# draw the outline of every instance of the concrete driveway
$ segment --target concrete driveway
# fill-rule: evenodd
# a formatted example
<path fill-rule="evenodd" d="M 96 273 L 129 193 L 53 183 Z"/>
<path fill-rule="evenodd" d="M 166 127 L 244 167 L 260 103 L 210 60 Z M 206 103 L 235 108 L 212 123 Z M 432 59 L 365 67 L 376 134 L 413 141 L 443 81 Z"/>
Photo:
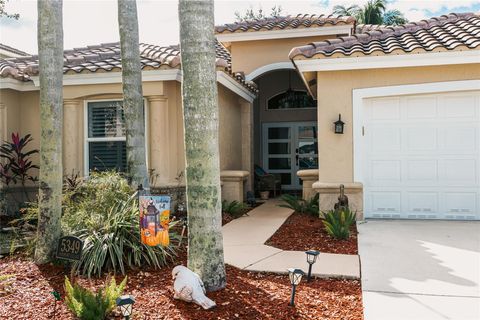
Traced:
<path fill-rule="evenodd" d="M 369 220 L 358 225 L 359 235 L 359 251 L 361 263 L 363 299 L 365 320 L 389 320 L 393 319 L 410 320 L 431 320 L 436 319 L 480 320 L 480 222 L 438 221 L 429 221 Z"/>

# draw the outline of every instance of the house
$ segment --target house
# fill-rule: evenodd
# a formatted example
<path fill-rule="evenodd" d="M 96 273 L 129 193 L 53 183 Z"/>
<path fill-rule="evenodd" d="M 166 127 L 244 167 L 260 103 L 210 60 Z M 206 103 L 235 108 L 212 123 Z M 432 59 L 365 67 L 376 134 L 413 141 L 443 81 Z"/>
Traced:
<path fill-rule="evenodd" d="M 361 217 L 447 219 L 480 219 L 480 16 L 471 13 L 453 14 L 396 27 L 357 25 L 355 18 L 318 15 L 298 15 L 216 26 L 217 78 L 219 91 L 220 159 L 223 198 L 242 199 L 246 191 L 253 188 L 253 163 L 281 177 L 283 190 L 303 190 L 305 198 L 319 192 L 321 210 L 330 209 L 336 201 L 340 184 L 344 185 L 351 204 Z M 64 166 L 66 173 L 76 169 L 85 175 L 93 168 L 124 168 L 125 146 L 121 114 L 121 65 L 118 42 L 65 51 L 64 82 Z M 157 173 L 156 188 L 177 185 L 175 178 L 184 168 L 183 129 L 180 89 L 181 76 L 178 46 L 161 47 L 141 43 L 142 73 L 144 85 L 148 167 Z M 39 129 L 37 56 L 0 60 L 0 138 L 6 139 L 8 132 L 17 131 L 39 137 Z M 345 124 L 343 134 L 334 134 L 333 126 L 340 115 Z"/>

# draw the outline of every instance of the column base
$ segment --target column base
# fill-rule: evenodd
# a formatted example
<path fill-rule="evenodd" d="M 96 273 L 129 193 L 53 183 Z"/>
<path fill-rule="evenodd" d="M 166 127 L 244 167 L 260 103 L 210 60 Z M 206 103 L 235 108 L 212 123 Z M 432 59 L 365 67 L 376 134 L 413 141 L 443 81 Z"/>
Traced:
<path fill-rule="evenodd" d="M 345 188 L 345 195 L 347 195 L 349 202 L 349 208 L 354 212 L 356 212 L 356 220 L 363 220 L 363 184 L 357 182 L 335 183 L 326 183 L 317 181 L 311 186 L 315 191 L 319 193 L 319 206 L 320 212 L 326 212 L 334 209 L 334 205 L 338 202 L 338 197 L 340 193 L 340 184 L 343 184 Z"/>

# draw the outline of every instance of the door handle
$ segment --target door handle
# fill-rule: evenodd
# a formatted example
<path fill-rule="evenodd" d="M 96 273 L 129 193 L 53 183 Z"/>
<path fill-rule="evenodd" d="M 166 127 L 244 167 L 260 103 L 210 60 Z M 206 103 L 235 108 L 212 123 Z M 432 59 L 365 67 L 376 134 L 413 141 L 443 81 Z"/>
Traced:
<path fill-rule="evenodd" d="M 298 168 L 299 162 L 299 156 L 297 153 L 295 157 L 296 159 L 296 165 Z"/>

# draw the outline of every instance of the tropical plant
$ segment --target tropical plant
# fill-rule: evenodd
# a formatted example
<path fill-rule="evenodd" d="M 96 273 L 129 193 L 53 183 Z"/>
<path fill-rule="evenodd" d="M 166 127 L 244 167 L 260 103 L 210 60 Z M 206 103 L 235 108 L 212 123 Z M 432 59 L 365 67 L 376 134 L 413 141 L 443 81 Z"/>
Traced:
<path fill-rule="evenodd" d="M 239 202 L 235 200 L 230 202 L 227 201 L 227 200 L 223 200 L 225 201 L 222 201 L 222 211 L 231 215 L 235 218 L 239 217 L 239 216 L 243 215 L 244 211 L 247 207 L 243 202 Z"/>
<path fill-rule="evenodd" d="M 57 241 L 61 233 L 61 227 L 60 222 L 61 216 L 63 175 L 62 158 L 63 102 L 63 65 L 64 61 L 63 50 L 62 0 L 56 1 L 38 1 L 37 5 L 38 19 L 37 25 L 40 95 L 40 125 L 41 129 L 40 144 L 40 158 L 39 189 L 38 197 L 39 207 L 35 261 L 40 264 L 46 263 L 53 259 Z"/>
<path fill-rule="evenodd" d="M 339 210 L 331 210 L 326 213 L 323 213 L 324 217 L 323 223 L 326 231 L 328 234 L 336 239 L 348 239 L 350 235 L 350 229 L 351 225 L 355 222 L 356 213 L 352 212 L 349 208 Z"/>
<path fill-rule="evenodd" d="M 243 13 L 238 12 L 240 11 L 235 11 L 236 22 L 243 22 L 248 21 L 259 20 L 267 18 L 275 18 L 280 17 L 283 11 L 282 7 L 279 5 L 274 5 L 271 9 L 270 13 L 271 14 L 267 15 L 260 6 L 258 10 L 254 10 L 252 6 Z"/>
<path fill-rule="evenodd" d="M 116 304 L 115 301 L 121 295 L 125 288 L 127 282 L 127 278 L 126 276 L 118 286 L 113 276 L 104 290 L 100 289 L 95 293 L 83 287 L 76 283 L 72 284 L 66 276 L 65 279 L 65 294 L 66 292 L 65 302 L 68 308 L 81 320 L 100 320 L 105 318 L 114 308 Z"/>
<path fill-rule="evenodd" d="M 384 13 L 383 16 L 383 24 L 388 25 L 400 25 L 408 23 L 408 21 L 402 12 L 397 9 L 392 9 L 394 10 L 389 10 Z"/>
<path fill-rule="evenodd" d="M 183 77 L 182 86 L 182 97 L 184 117 L 184 133 L 186 164 L 186 179 L 188 218 L 188 267 L 202 277 L 206 290 L 211 291 L 222 289 L 226 286 L 226 276 L 223 253 L 220 172 L 219 144 L 218 131 L 218 96 L 216 80 L 216 61 L 214 27 L 214 7 L 213 0 L 199 1 L 179 0 L 180 37 L 181 63 Z"/>
<path fill-rule="evenodd" d="M 141 64 L 139 51 L 139 39 L 137 9 L 136 0 L 118 0 L 118 19 L 120 39 L 122 72 L 123 102 L 123 107 L 125 122 L 126 148 L 127 164 L 127 175 L 135 189 L 138 185 L 142 185 L 145 189 L 149 189 L 149 182 L 146 165 L 144 111 L 143 110 L 144 106 L 142 88 Z"/>
<path fill-rule="evenodd" d="M 0 163 L 0 178 L 7 186 L 11 183 L 20 183 L 24 187 L 28 180 L 34 182 L 38 179 L 32 175 L 32 170 L 40 168 L 32 163 L 32 156 L 39 153 L 38 149 L 25 150 L 30 142 L 33 141 L 30 134 L 25 135 L 24 137 L 20 137 L 19 133 L 11 133 L 11 142 L 3 142 L 0 146 L 0 158 L 4 159 L 4 161 Z"/>
<path fill-rule="evenodd" d="M 306 213 L 318 217 L 319 213 L 319 195 L 318 192 L 315 196 L 308 200 L 298 198 L 298 197 L 288 194 L 281 195 L 281 200 L 285 203 L 283 203 L 278 206 L 292 209 L 297 212 L 302 213 Z"/>
<path fill-rule="evenodd" d="M 387 25 L 396 25 L 403 24 L 408 22 L 403 13 L 396 9 L 386 11 L 387 4 L 387 0 L 369 0 L 363 7 L 363 8 L 356 5 L 347 6 L 339 5 L 334 6 L 333 11 L 334 14 L 340 16 L 350 16 L 355 17 L 358 23 L 380 25 L 382 24 Z"/>

